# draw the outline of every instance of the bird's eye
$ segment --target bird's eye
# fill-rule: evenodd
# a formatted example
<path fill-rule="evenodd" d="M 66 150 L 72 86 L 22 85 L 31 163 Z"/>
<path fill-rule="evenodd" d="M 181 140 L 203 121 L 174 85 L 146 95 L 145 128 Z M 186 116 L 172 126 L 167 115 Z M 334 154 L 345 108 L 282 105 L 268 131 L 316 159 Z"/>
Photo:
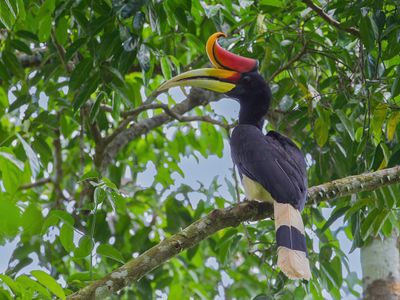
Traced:
<path fill-rule="evenodd" d="M 251 82 L 251 80 L 250 76 L 247 76 L 247 75 L 242 78 L 243 83 L 247 84 Z"/>

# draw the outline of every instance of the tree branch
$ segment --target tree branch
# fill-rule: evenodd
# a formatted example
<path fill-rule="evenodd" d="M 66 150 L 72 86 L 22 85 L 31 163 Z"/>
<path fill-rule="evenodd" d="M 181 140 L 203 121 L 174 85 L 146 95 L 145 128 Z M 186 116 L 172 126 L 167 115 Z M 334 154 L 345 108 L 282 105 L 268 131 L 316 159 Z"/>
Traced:
<path fill-rule="evenodd" d="M 214 101 L 222 96 L 209 91 L 204 90 L 197 88 L 192 88 L 187 99 L 177 104 L 173 108 L 168 108 L 169 113 L 162 113 L 134 124 L 128 128 L 120 128 L 117 133 L 113 135 L 112 139 L 106 139 L 108 143 L 104 150 L 98 153 L 95 158 L 95 164 L 103 170 L 114 160 L 118 152 L 131 141 L 152 130 L 172 120 L 177 116 L 181 116 L 195 107 L 208 104 L 210 102 Z"/>
<path fill-rule="evenodd" d="M 334 19 L 332 17 L 325 13 L 323 9 L 315 4 L 314 4 L 312 0 L 303 0 L 301 1 L 307 5 L 307 6 L 313 10 L 320 16 L 330 24 L 332 25 L 338 29 L 345 31 L 357 37 L 360 37 L 360 33 L 358 29 L 354 27 L 350 27 L 348 28 L 344 27 L 341 23 Z"/>
<path fill-rule="evenodd" d="M 156 109 L 162 109 L 167 114 L 173 118 L 181 122 L 186 122 L 199 121 L 211 123 L 222 127 L 226 129 L 230 129 L 235 125 L 231 124 L 228 124 L 224 122 L 217 120 L 213 119 L 208 116 L 184 116 L 173 111 L 168 105 L 161 103 L 155 103 L 151 104 L 144 104 L 138 107 L 128 111 L 124 111 L 120 113 L 121 117 L 126 118 L 126 121 L 121 123 L 121 125 L 124 129 L 139 113 L 149 110 Z M 101 105 L 102 109 L 107 112 L 112 112 L 112 107 L 105 105 Z M 112 140 L 111 135 L 108 140 Z"/>
<path fill-rule="evenodd" d="M 244 221 L 257 221 L 271 216 L 273 211 L 272 205 L 265 202 L 249 201 L 245 201 L 237 205 L 222 209 L 216 209 L 204 217 L 190 225 L 180 232 L 164 240 L 135 259 L 130 261 L 112 272 L 103 278 L 90 284 L 90 285 L 69 296 L 68 300 L 97 299 L 103 299 L 112 293 L 114 293 L 138 280 L 145 275 L 182 251 L 194 246 L 209 236 L 226 227 L 235 227 Z M 337 180 L 309 188 L 308 197 L 310 204 L 316 204 L 323 201 L 328 201 L 360 192 L 373 190 L 388 185 L 400 182 L 400 165 L 392 168 L 348 177 Z"/>

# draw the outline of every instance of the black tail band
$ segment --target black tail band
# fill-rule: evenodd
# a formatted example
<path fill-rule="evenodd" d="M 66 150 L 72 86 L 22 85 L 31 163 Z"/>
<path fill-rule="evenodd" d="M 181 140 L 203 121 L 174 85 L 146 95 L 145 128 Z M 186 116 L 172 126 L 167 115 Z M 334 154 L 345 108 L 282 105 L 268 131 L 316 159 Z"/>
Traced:
<path fill-rule="evenodd" d="M 308 254 L 306 244 L 306 240 L 305 235 L 302 234 L 297 228 L 284 225 L 278 228 L 276 232 L 276 238 L 278 247 L 280 246 L 285 247 L 289 249 L 301 251 L 306 253 L 306 254 L 308 258 Z"/>

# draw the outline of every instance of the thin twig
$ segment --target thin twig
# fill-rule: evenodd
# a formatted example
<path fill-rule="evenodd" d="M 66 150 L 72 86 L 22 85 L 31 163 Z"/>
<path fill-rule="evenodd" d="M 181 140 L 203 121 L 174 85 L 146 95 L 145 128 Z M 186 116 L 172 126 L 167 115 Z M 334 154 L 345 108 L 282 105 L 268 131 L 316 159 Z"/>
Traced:
<path fill-rule="evenodd" d="M 54 189 L 56 197 L 56 207 L 61 208 L 62 201 L 64 198 L 61 186 L 61 181 L 63 177 L 62 162 L 62 154 L 61 137 L 60 130 L 58 127 L 54 130 L 56 137 L 53 141 L 54 151 L 54 180 L 53 178 L 54 185 Z M 60 116 L 60 112 L 57 113 L 58 125 L 56 126 L 59 126 Z"/>
<path fill-rule="evenodd" d="M 314 11 L 321 17 L 329 23 L 338 29 L 345 31 L 357 37 L 360 37 L 360 33 L 358 29 L 354 27 L 350 27 L 348 28 L 343 26 L 341 23 L 334 19 L 326 13 L 325 13 L 323 9 L 315 4 L 314 4 L 312 0 L 302 0 L 306 5 Z"/>
<path fill-rule="evenodd" d="M 51 35 L 52 41 L 57 51 L 58 56 L 67 73 L 71 73 L 72 71 L 72 69 L 65 60 L 65 49 L 58 43 L 54 29 L 52 27 L 51 31 Z"/>
<path fill-rule="evenodd" d="M 43 178 L 29 184 L 22 185 L 18 188 L 21 190 L 24 190 L 33 188 L 41 186 L 46 184 L 52 182 L 51 178 Z"/>

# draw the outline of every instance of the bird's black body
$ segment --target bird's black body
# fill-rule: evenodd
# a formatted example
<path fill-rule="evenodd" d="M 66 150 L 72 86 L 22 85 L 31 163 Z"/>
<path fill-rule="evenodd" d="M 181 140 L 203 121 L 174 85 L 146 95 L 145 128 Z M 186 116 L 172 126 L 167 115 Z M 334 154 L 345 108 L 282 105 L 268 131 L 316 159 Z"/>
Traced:
<path fill-rule="evenodd" d="M 262 129 L 264 122 L 264 116 L 268 111 L 272 93 L 262 77 L 257 72 L 243 73 L 236 87 L 227 94 L 240 101 L 239 125 L 235 127 L 232 133 L 230 142 L 232 158 L 240 173 L 246 196 L 250 200 L 271 201 L 274 205 L 276 236 L 278 251 L 278 265 L 289 278 L 298 279 L 311 279 L 311 274 L 309 265 L 304 226 L 300 213 L 306 203 L 307 189 L 307 177 L 304 157 L 299 148 L 288 138 L 274 131 L 270 131 L 264 136 Z"/>
<path fill-rule="evenodd" d="M 252 180 L 259 183 L 266 190 L 270 193 L 274 200 L 280 203 L 289 203 L 299 210 L 303 210 L 306 199 L 307 185 L 306 167 L 303 155 L 296 145 L 288 138 L 272 130 L 265 135 L 261 132 L 264 121 L 264 117 L 269 108 L 271 97 L 271 93 L 269 88 L 264 79 L 256 72 L 244 73 L 236 88 L 227 95 L 237 99 L 240 103 L 239 124 L 233 131 L 230 144 L 233 161 L 237 166 L 241 175 L 245 175 Z"/>
<path fill-rule="evenodd" d="M 231 151 L 233 160 L 238 168 L 241 175 L 245 175 L 252 180 L 259 183 L 263 188 L 267 190 L 276 201 L 280 203 L 288 203 L 292 205 L 297 209 L 301 211 L 304 207 L 306 199 L 307 184 L 306 167 L 302 153 L 290 139 L 274 131 L 270 131 L 267 135 L 263 134 L 260 129 L 253 125 L 243 125 L 239 124 L 233 131 L 231 138 Z"/>

